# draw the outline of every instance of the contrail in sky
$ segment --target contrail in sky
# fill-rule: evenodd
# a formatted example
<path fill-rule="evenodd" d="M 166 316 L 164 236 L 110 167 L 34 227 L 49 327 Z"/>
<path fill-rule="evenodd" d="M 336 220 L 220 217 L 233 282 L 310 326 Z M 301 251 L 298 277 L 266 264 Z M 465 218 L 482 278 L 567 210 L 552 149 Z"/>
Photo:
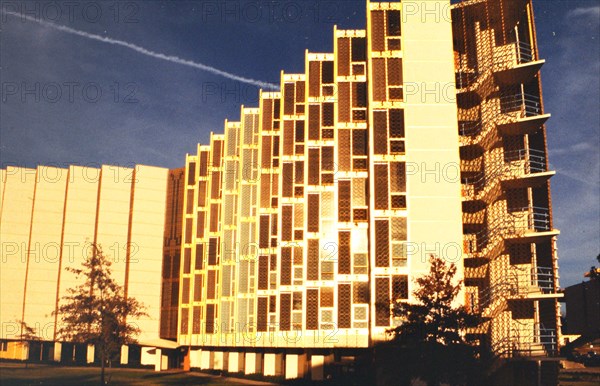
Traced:
<path fill-rule="evenodd" d="M 37 19 L 27 15 L 19 14 L 3 10 L 3 13 L 14 16 L 23 18 L 36 23 L 65 32 L 95 40 L 125 47 L 137 52 L 148 56 L 178 64 L 184 65 L 202 70 L 234 80 L 249 84 L 266 89 L 273 90 L 279 90 L 279 85 L 240 76 L 203 64 L 173 56 L 155 52 L 131 43 L 94 34 L 78 30 L 65 26 Z"/>

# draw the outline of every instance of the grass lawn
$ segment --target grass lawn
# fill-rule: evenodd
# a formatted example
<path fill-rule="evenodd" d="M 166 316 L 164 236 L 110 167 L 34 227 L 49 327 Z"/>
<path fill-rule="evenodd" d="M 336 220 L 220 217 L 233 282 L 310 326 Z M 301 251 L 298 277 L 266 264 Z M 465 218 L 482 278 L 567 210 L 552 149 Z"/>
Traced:
<path fill-rule="evenodd" d="M 43 365 L 30 365 L 26 369 L 23 364 L 8 364 L 2 363 L 0 367 L 0 386 L 51 385 L 70 386 L 99 385 L 100 373 L 100 368 L 47 366 Z M 213 385 L 257 384 L 251 381 L 190 372 L 173 371 L 161 372 L 155 372 L 151 370 L 131 369 L 120 368 L 118 369 L 107 369 L 106 380 L 110 380 L 110 384 L 115 385 Z"/>

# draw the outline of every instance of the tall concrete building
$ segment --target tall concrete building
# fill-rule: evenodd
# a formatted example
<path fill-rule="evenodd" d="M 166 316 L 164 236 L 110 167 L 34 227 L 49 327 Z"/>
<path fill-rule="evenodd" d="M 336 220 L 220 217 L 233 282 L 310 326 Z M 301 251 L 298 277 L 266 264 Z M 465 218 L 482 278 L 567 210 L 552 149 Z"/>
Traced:
<path fill-rule="evenodd" d="M 366 30 L 333 29 L 334 53 L 306 53 L 304 74 L 281 74 L 281 92 L 261 92 L 258 107 L 241 107 L 239 122 L 225 121 L 223 134 L 211 134 L 210 142 L 186 157 L 186 168 L 171 170 L 142 166 L 134 168 L 11 168 L 2 171 L 0 218 L 2 256 L 0 276 L 1 358 L 26 358 L 18 338 L 22 321 L 37 328 L 50 344 L 40 357 L 57 358 L 91 355 L 58 339 L 53 315 L 66 289 L 76 284 L 67 267 L 78 266 L 90 242 L 97 242 L 114 258 L 113 273 L 129 294 L 149 306 L 147 318 L 135 322 L 142 328 L 140 364 L 154 365 L 157 370 L 178 365 L 176 356 L 184 352 L 184 367 L 320 379 L 372 352 L 377 343 L 387 339 L 386 331 L 402 322 L 391 314 L 394 301 L 413 301 L 414 280 L 428 271 L 431 254 L 455 264 L 465 286 L 457 302 L 486 320 L 479 328 L 464 332 L 506 363 L 514 364 L 515 374 L 531 374 L 543 383 L 555 370 L 559 324 L 557 252 L 551 205 L 545 123 L 550 116 L 544 111 L 539 71 L 544 63 L 538 53 L 531 0 L 407 1 L 398 2 L 368 2 Z M 139 355 L 125 347 L 121 359 Z"/>
<path fill-rule="evenodd" d="M 12 167 L 2 170 L 0 218 L 1 256 L 0 267 L 0 308 L 2 349 L 0 358 L 88 362 L 94 361 L 94 348 L 63 341 L 57 334 L 61 322 L 53 312 L 57 310 L 68 290 L 82 283 L 68 268 L 80 268 L 82 263 L 89 255 L 92 243 L 99 244 L 110 261 L 113 277 L 124 289 L 127 296 L 134 297 L 145 305 L 148 316 L 138 319 L 130 319 L 127 323 L 135 323 L 141 330 L 139 341 L 154 344 L 160 339 L 159 321 L 161 314 L 161 273 L 162 269 L 168 170 L 151 166 L 119 167 L 106 165 L 101 167 L 71 166 L 67 168 L 39 166 L 35 169 Z M 132 356 L 137 356 L 137 363 L 151 365 L 156 362 L 146 349 L 131 355 L 125 346 L 121 353 L 121 361 L 126 364 Z M 24 344 L 20 340 L 22 322 L 33 329 L 42 343 Z"/>
<path fill-rule="evenodd" d="M 242 107 L 240 122 L 225 122 L 224 134 L 212 134 L 209 144 L 200 146 L 186 161 L 180 288 L 178 344 L 189 348 L 185 366 L 297 378 L 309 374 L 314 380 L 323 378 L 329 366 L 367 351 L 386 337 L 386 330 L 400 322 L 390 313 L 393 301 L 413 301 L 414 279 L 427 272 L 429 255 L 436 255 L 456 264 L 466 287 L 458 301 L 487 320 L 479 329 L 466 332 L 501 358 L 538 361 L 556 354 L 559 312 L 556 237 L 559 232 L 553 228 L 547 155 L 544 122 L 550 117 L 543 109 L 539 71 L 544 62 L 539 58 L 530 0 L 477 0 L 453 2 L 432 1 L 367 2 L 367 30 L 333 30 L 334 53 L 305 53 L 305 74 L 281 74 L 281 92 L 261 92 L 259 108 Z"/>

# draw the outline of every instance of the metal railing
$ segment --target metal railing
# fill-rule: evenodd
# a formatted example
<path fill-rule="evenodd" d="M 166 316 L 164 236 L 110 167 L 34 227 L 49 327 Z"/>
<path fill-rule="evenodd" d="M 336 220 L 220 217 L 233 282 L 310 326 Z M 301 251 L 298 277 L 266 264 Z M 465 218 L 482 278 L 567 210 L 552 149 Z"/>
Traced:
<path fill-rule="evenodd" d="M 498 340 L 491 346 L 491 350 L 496 357 L 524 357 L 547 356 L 556 356 L 558 353 L 558 344 L 556 330 L 544 328 L 543 325 L 533 325 L 533 331 L 526 332 L 520 329 L 513 327 L 506 336 Z"/>
<path fill-rule="evenodd" d="M 480 133 L 482 129 L 482 122 L 480 121 L 459 121 L 459 135 L 464 136 L 474 136 Z"/>
<path fill-rule="evenodd" d="M 518 236 L 528 231 L 541 232 L 551 230 L 551 224 L 549 210 L 548 208 L 530 206 L 513 210 L 519 214 L 509 214 L 501 218 L 497 218 L 484 229 L 474 233 L 465 234 L 465 252 L 469 254 L 484 254 L 494 248 L 497 244 L 508 236 Z"/>
<path fill-rule="evenodd" d="M 542 113 L 541 108 L 541 101 L 539 96 L 522 92 L 515 93 L 517 94 L 505 95 L 500 97 L 501 112 L 505 114 L 517 112 L 522 117 L 531 117 L 539 115 Z"/>
<path fill-rule="evenodd" d="M 534 56 L 533 55 L 533 51 L 530 43 L 522 41 L 518 41 L 516 44 L 517 54 L 517 64 L 521 64 L 533 61 Z"/>
<path fill-rule="evenodd" d="M 464 178 L 462 181 L 463 185 L 469 185 L 473 186 L 472 191 L 475 193 L 490 185 L 495 179 L 509 179 L 520 178 L 535 173 L 541 173 L 547 171 L 545 152 L 534 149 L 518 149 L 520 150 L 509 151 L 504 153 L 504 162 L 498 162 L 490 165 L 488 169 L 471 178 Z M 518 160 L 523 164 L 518 167 L 514 165 Z"/>
<path fill-rule="evenodd" d="M 542 293 L 547 294 L 555 293 L 555 283 L 553 269 L 550 267 L 531 267 L 531 283 L 536 286 L 540 289 Z"/>
<path fill-rule="evenodd" d="M 551 228 L 550 216 L 550 212 L 548 208 L 533 206 L 526 206 L 528 207 L 515 208 L 511 208 L 511 211 L 522 213 L 527 212 L 527 229 L 537 231 L 549 231 Z M 516 216 L 523 218 L 521 214 Z"/>
<path fill-rule="evenodd" d="M 553 269 L 549 267 L 532 267 L 530 271 L 513 266 L 509 272 L 508 272 L 494 284 L 481 290 L 477 289 L 470 289 L 471 295 L 472 303 L 468 305 L 470 312 L 479 313 L 483 313 L 496 304 L 498 308 L 507 300 L 512 297 L 526 296 L 533 292 L 541 292 L 545 294 L 555 293 Z M 490 309 L 490 313 L 493 313 L 494 309 Z"/>
<path fill-rule="evenodd" d="M 534 149 L 517 149 L 519 150 L 508 151 L 504 153 L 504 160 L 507 162 L 521 161 L 525 161 L 524 165 L 524 170 L 526 174 L 533 173 L 539 173 L 547 171 L 546 161 L 546 157 L 545 152 L 540 150 Z"/>
<path fill-rule="evenodd" d="M 525 333 L 521 330 L 517 329 L 512 330 L 513 341 L 514 343 L 513 356 L 527 357 L 538 356 L 555 356 L 558 352 L 558 344 L 556 330 L 546 328 L 542 325 L 534 325 L 534 331 Z"/>
<path fill-rule="evenodd" d="M 467 70 L 459 69 L 455 74 L 456 89 L 463 89 L 468 87 L 475 83 L 479 74 L 474 70 Z"/>

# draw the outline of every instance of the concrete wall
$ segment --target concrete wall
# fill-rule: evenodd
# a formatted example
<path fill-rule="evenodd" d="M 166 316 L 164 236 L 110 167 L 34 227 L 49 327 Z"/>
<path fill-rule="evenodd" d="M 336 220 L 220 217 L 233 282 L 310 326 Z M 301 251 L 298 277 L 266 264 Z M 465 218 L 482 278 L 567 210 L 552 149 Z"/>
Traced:
<path fill-rule="evenodd" d="M 2 205 L 0 213 L 1 252 L 0 271 L 0 316 L 2 324 L 1 339 L 18 339 L 21 326 L 16 320 L 21 320 L 34 329 L 40 338 L 51 341 L 57 339 L 54 312 L 69 289 L 79 284 L 73 274 L 66 268 L 79 268 L 90 251 L 90 243 L 97 242 L 112 263 L 111 270 L 116 281 L 123 286 L 128 294 L 144 304 L 149 317 L 131 321 L 143 330 L 140 339 L 158 339 L 160 312 L 162 257 L 162 244 L 165 215 L 167 169 L 143 166 L 132 168 L 104 166 L 100 169 L 74 166 L 67 169 L 40 166 L 36 169 L 12 168 L 2 171 Z"/>

